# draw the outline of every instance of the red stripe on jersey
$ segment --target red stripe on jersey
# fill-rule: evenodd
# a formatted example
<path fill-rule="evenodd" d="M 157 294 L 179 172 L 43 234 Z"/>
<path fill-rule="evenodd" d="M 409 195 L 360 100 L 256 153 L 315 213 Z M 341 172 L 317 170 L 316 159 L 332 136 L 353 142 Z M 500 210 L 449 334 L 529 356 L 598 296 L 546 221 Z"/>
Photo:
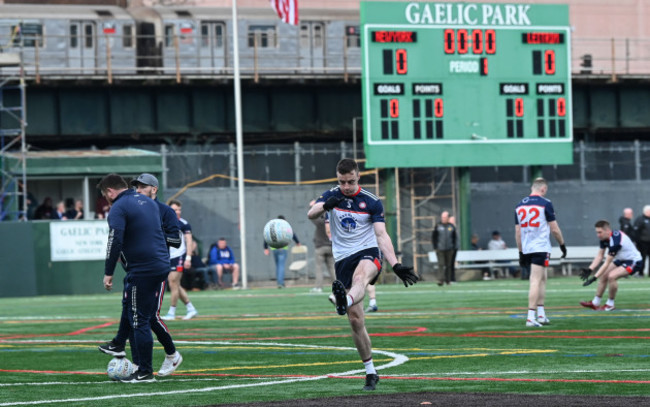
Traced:
<path fill-rule="evenodd" d="M 347 210 L 340 208 L 333 208 L 336 210 L 343 212 L 351 213 L 362 214 L 370 215 L 370 213 L 368 212 L 363 212 Z"/>

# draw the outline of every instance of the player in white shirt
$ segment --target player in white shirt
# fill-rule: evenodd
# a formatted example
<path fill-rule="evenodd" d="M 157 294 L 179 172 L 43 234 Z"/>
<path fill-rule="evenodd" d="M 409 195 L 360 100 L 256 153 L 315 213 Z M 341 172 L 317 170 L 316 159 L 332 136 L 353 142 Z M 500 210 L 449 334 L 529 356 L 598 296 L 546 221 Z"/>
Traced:
<path fill-rule="evenodd" d="M 191 252 L 188 251 L 187 247 L 193 247 L 192 232 L 190 224 L 185 219 L 181 218 L 182 208 L 181 202 L 177 200 L 171 200 L 168 205 L 175 211 L 177 216 L 181 239 L 181 246 L 178 248 L 170 247 L 170 272 L 168 278 L 169 287 L 171 295 L 171 302 L 169 310 L 166 315 L 160 318 L 164 320 L 174 320 L 176 317 L 176 308 L 179 297 L 185 305 L 187 310 L 186 315 L 181 319 L 186 320 L 192 319 L 199 313 L 191 302 L 187 293 L 181 284 L 181 280 L 183 271 L 191 267 Z"/>
<path fill-rule="evenodd" d="M 550 200 L 544 198 L 548 188 L 546 180 L 542 178 L 538 178 L 533 181 L 530 196 L 523 198 L 515 209 L 515 224 L 516 240 L 519 251 L 519 262 L 521 267 L 530 267 L 530 277 L 528 311 L 526 327 L 539 327 L 551 323 L 546 316 L 544 306 L 547 276 L 547 269 L 551 251 L 550 234 L 555 237 L 562 251 L 562 258 L 566 257 L 566 249 L 561 231 L 557 223 L 553 206 Z"/>
<path fill-rule="evenodd" d="M 340 316 L 347 314 L 355 344 L 366 369 L 366 383 L 363 390 L 374 390 L 379 379 L 373 364 L 371 342 L 365 326 L 363 303 L 366 286 L 375 283 L 381 271 L 382 263 L 382 255 L 391 265 L 396 275 L 401 278 L 406 286 L 416 283 L 419 278 L 413 272 L 411 267 L 402 266 L 397 260 L 390 236 L 386 232 L 382 202 L 377 197 L 359 186 L 360 175 L 357 163 L 351 159 L 341 159 L 337 165 L 336 174 L 339 185 L 323 193 L 308 212 L 308 217 L 313 220 L 328 212 L 336 274 L 332 287 L 337 312 Z"/>
<path fill-rule="evenodd" d="M 594 300 L 587 302 L 579 302 L 582 306 L 596 310 L 611 311 L 615 309 L 615 298 L 618 288 L 618 279 L 643 270 L 644 266 L 642 255 L 637 249 L 631 239 L 624 233 L 618 230 L 612 231 L 609 222 L 600 219 L 595 225 L 596 233 L 600 243 L 599 251 L 588 269 L 582 269 L 580 277 L 586 282 L 582 285 L 586 286 L 598 280 L 598 286 Z M 609 285 L 609 296 L 605 305 L 600 306 L 601 298 Z M 608 251 L 608 255 L 593 277 L 588 276 L 600 265 L 604 258 L 606 248 Z"/>

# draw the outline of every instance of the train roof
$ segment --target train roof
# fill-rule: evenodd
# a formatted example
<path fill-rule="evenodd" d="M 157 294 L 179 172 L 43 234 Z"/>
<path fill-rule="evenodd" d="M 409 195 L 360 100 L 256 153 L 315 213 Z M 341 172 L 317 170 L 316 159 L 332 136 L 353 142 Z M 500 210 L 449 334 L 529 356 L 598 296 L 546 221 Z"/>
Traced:
<path fill-rule="evenodd" d="M 205 20 L 211 19 L 220 20 L 229 20 L 232 16 L 232 9 L 228 7 L 190 7 L 176 6 L 170 7 L 157 6 L 144 8 L 146 9 L 153 10 L 164 20 L 181 19 L 187 18 Z M 319 20 L 359 20 L 359 10 L 321 9 L 316 9 L 302 8 L 300 11 L 300 19 Z M 259 8 L 245 8 L 241 7 L 237 10 L 239 19 L 253 18 L 258 19 L 277 19 L 277 16 L 271 7 Z M 144 11 L 141 7 L 140 12 Z"/>
<path fill-rule="evenodd" d="M 95 20 L 100 19 L 123 20 L 133 20 L 132 16 L 124 9 L 116 6 L 90 5 L 85 6 L 79 5 L 33 5 L 5 4 L 0 6 L 0 19 L 33 19 L 52 18 L 69 20 L 72 19 L 80 19 Z"/>

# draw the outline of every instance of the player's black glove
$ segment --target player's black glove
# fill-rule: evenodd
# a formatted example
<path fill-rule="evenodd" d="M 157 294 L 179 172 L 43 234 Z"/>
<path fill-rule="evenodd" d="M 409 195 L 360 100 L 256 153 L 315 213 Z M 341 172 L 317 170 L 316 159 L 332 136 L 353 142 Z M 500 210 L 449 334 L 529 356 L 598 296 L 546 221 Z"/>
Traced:
<path fill-rule="evenodd" d="M 566 258 L 567 254 L 567 250 L 565 245 L 563 243 L 561 246 L 560 244 L 560 249 L 562 253 L 561 259 L 562 258 Z"/>
<path fill-rule="evenodd" d="M 338 206 L 338 204 L 344 200 L 345 199 L 344 197 L 340 197 L 332 196 L 326 200 L 323 206 L 324 211 L 329 211 Z"/>
<path fill-rule="evenodd" d="M 580 272 L 580 278 L 584 281 L 586 281 L 589 277 L 593 271 L 589 268 L 582 268 Z"/>
<path fill-rule="evenodd" d="M 583 284 L 583 286 L 587 286 L 591 284 L 597 280 L 597 278 L 595 277 L 589 277 Z"/>
<path fill-rule="evenodd" d="M 392 266 L 393 270 L 397 276 L 401 279 L 406 287 L 415 284 L 419 279 L 417 275 L 413 271 L 413 267 L 404 266 L 400 263 L 397 263 Z"/>
<path fill-rule="evenodd" d="M 519 255 L 519 265 L 522 267 L 526 267 L 526 263 L 524 254 L 520 250 Z"/>

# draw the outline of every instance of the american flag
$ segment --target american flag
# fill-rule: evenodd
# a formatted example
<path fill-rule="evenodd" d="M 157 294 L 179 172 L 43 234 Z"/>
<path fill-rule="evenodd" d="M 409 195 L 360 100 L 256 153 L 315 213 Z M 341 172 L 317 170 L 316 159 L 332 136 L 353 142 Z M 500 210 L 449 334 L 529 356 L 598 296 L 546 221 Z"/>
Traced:
<path fill-rule="evenodd" d="M 286 23 L 293 25 L 298 25 L 298 0 L 270 0 L 271 4 L 273 8 L 276 12 L 281 20 Z"/>

